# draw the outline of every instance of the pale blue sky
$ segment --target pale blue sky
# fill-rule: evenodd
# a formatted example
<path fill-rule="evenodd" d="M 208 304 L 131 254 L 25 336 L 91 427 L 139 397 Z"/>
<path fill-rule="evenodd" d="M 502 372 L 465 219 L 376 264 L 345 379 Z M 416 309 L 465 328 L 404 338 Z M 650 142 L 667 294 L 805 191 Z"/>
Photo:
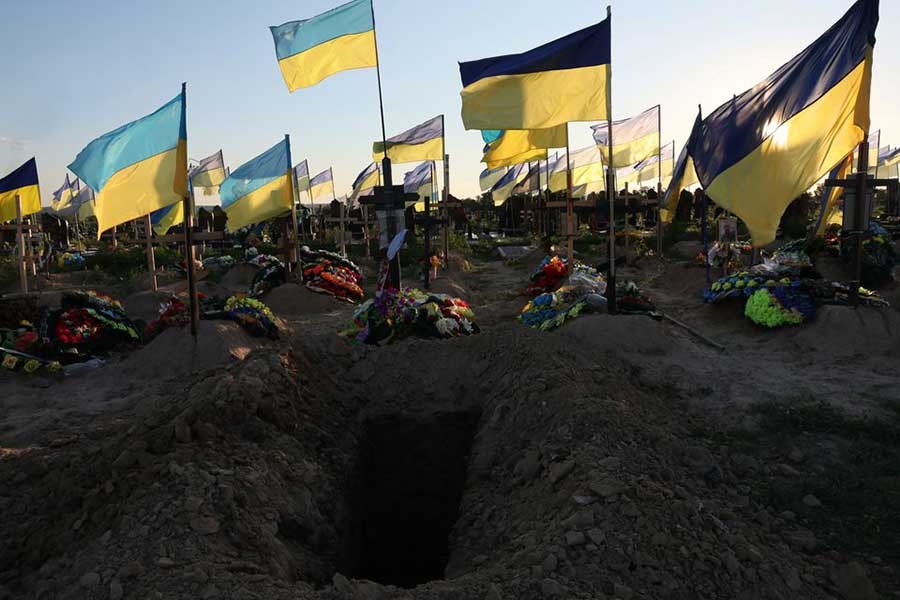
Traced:
<path fill-rule="evenodd" d="M 94 137 L 152 111 L 178 93 L 181 81 L 188 81 L 188 140 L 190 157 L 201 158 L 220 148 L 232 169 L 291 133 L 294 161 L 308 157 L 313 173 L 333 165 L 338 193 L 347 192 L 353 179 L 371 160 L 371 142 L 380 137 L 375 70 L 344 72 L 312 88 L 289 94 L 280 75 L 268 26 L 311 16 L 338 4 L 340 0 L 0 0 L 0 37 L 3 41 L 0 81 L 0 175 L 36 155 L 45 203 L 64 177 L 66 164 Z M 758 82 L 824 32 L 851 4 L 850 0 L 754 0 L 748 3 L 716 0 L 621 0 L 613 4 L 613 89 L 615 118 L 628 117 L 658 103 L 662 105 L 663 140 L 675 139 L 679 152 L 701 102 L 706 112 Z M 584 0 L 456 0 L 375 0 L 388 136 L 439 114 L 447 114 L 447 148 L 451 156 L 451 192 L 460 197 L 477 194 L 482 142 L 478 133 L 462 130 L 457 61 L 522 51 L 603 19 L 606 3 Z M 883 0 L 873 84 L 873 128 L 883 129 L 882 144 L 900 144 L 900 119 L 894 109 L 900 96 L 900 85 L 894 73 L 900 64 L 900 44 L 888 35 L 900 20 L 900 1 Z M 590 144 L 588 124 L 572 124 L 572 148 Z M 399 177 L 414 164 L 394 167 Z"/>

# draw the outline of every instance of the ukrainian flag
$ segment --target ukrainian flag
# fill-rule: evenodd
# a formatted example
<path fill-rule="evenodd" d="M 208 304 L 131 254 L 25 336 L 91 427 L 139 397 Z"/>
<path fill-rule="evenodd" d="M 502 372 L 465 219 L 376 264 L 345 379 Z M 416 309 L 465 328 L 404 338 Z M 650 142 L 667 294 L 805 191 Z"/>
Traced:
<path fill-rule="evenodd" d="M 303 160 L 294 167 L 294 171 L 295 185 L 297 192 L 304 191 L 309 192 L 310 182 L 308 160 Z"/>
<path fill-rule="evenodd" d="M 371 194 L 375 186 L 379 185 L 381 180 L 380 175 L 379 163 L 373 162 L 362 171 L 353 182 L 350 200 L 354 201 L 362 196 Z"/>
<path fill-rule="evenodd" d="M 165 207 L 150 214 L 152 230 L 158 235 L 165 235 L 171 228 L 184 222 L 183 202 L 178 202 L 169 207 Z"/>
<path fill-rule="evenodd" d="M 462 117 L 466 129 L 503 129 L 507 130 L 544 129 L 576 121 L 595 121 L 608 119 L 607 103 L 610 86 L 611 36 L 609 18 L 602 22 L 521 54 L 508 55 L 461 63 L 460 68 L 462 83 Z"/>
<path fill-rule="evenodd" d="M 329 168 L 313 177 L 310 181 L 310 197 L 312 201 L 324 197 L 334 199 L 335 195 L 332 170 L 333 169 Z"/>
<path fill-rule="evenodd" d="M 442 114 L 430 120 L 387 140 L 388 157 L 395 163 L 405 163 L 429 160 L 443 160 L 444 140 L 444 118 Z M 373 160 L 379 161 L 384 158 L 384 142 L 374 142 L 373 147 Z"/>
<path fill-rule="evenodd" d="M 513 193 L 517 185 L 523 181 L 529 175 L 529 167 L 527 163 L 522 163 L 509 168 L 506 173 L 494 186 L 491 190 L 492 198 L 495 206 L 502 206 Z"/>
<path fill-rule="evenodd" d="M 630 167 L 638 163 L 658 154 L 660 147 L 660 106 L 656 106 L 633 118 L 612 122 L 613 141 L 612 164 L 613 168 L 623 168 Z M 595 141 L 600 148 L 606 164 L 610 164 L 609 141 L 608 137 L 609 129 L 607 123 L 601 123 L 592 127 Z"/>
<path fill-rule="evenodd" d="M 553 128 L 534 130 L 510 130 L 502 131 L 494 137 L 494 132 L 483 133 L 483 138 L 493 137 L 495 138 L 485 146 L 482 162 L 486 164 L 488 168 L 493 169 L 531 161 L 548 159 L 547 149 L 565 147 L 567 143 L 567 123 Z"/>
<path fill-rule="evenodd" d="M 433 184 L 433 174 L 435 169 L 435 165 L 433 161 L 426 161 L 419 164 L 414 170 L 405 173 L 404 180 L 404 189 L 405 193 L 416 194 L 421 198 L 431 197 L 432 201 L 437 201 L 437 192 Z M 420 201 L 415 204 L 416 211 L 423 212 L 425 207 L 424 201 Z"/>
<path fill-rule="evenodd" d="M 34 157 L 0 180 L 0 223 L 17 219 L 16 197 L 18 196 L 21 206 L 21 215 L 25 216 L 42 211 L 36 161 Z"/>
<path fill-rule="evenodd" d="M 573 152 L 568 162 L 565 154 L 558 158 L 550 170 L 549 185 L 551 192 L 558 192 L 567 190 L 568 186 L 567 177 L 567 166 L 571 168 L 573 189 L 588 184 L 594 184 L 594 189 L 599 184 L 604 190 L 605 171 L 601 152 L 595 144 Z"/>
<path fill-rule="evenodd" d="M 494 169 L 486 169 L 480 174 L 479 179 L 480 188 L 482 193 L 490 191 L 493 186 L 504 176 L 508 169 L 504 168 L 496 168 Z"/>
<path fill-rule="evenodd" d="M 53 199 L 51 207 L 54 211 L 59 212 L 65 211 L 67 209 L 71 206 L 71 201 L 74 197 L 77 190 L 75 182 L 71 182 L 67 173 L 64 183 L 60 188 L 53 192 Z"/>
<path fill-rule="evenodd" d="M 655 155 L 631 167 L 618 170 L 616 175 L 617 187 L 622 188 L 625 183 L 639 187 L 645 184 L 655 188 L 656 184 L 661 180 L 664 187 L 671 181 L 674 168 L 674 141 L 660 149 L 660 154 Z M 660 171 L 662 174 L 660 179 Z"/>
<path fill-rule="evenodd" d="M 841 223 L 841 218 L 842 212 L 839 208 L 844 191 L 842 187 L 831 187 L 823 197 L 819 215 L 815 228 L 815 232 L 816 236 L 822 236 L 829 225 L 836 223 Z M 852 153 L 840 162 L 830 174 L 829 178 L 834 179 L 847 179 L 853 169 L 854 157 Z"/>
<path fill-rule="evenodd" d="M 104 231 L 177 202 L 187 194 L 187 158 L 185 92 L 183 92 L 152 114 L 123 126 L 94 140 L 80 152 L 69 168 L 73 172 L 97 194 L 94 208 L 98 223 L 98 236 Z"/>
<path fill-rule="evenodd" d="M 709 196 L 720 206 L 734 213 L 746 223 L 755 246 L 763 246 L 774 240 L 781 216 L 791 202 L 814 184 L 862 142 L 870 125 L 870 99 L 872 58 L 878 19 L 879 0 L 858 0 L 843 17 L 820 38 L 763 82 L 720 107 L 701 123 L 688 150 L 700 181 Z"/>
<path fill-rule="evenodd" d="M 371 0 L 353 0 L 353 1 L 306 20 L 292 21 L 279 26 L 270 27 L 274 39 L 277 57 L 284 80 L 290 92 L 315 85 L 330 76 L 345 70 L 373 67 L 377 66 L 373 11 Z"/>
<path fill-rule="evenodd" d="M 226 178 L 224 161 L 222 149 L 212 155 L 201 160 L 198 165 L 191 169 L 188 174 L 191 181 L 191 185 L 195 188 L 216 188 L 222 184 Z"/>
<path fill-rule="evenodd" d="M 675 165 L 672 178 L 665 192 L 660 210 L 660 216 L 663 221 L 670 222 L 676 213 L 682 190 L 686 188 L 699 183 L 693 160 L 689 149 L 696 143 L 701 131 L 702 123 L 702 117 L 698 114 L 687 143 L 683 149 Z"/>
<path fill-rule="evenodd" d="M 286 138 L 268 150 L 233 171 L 220 186 L 219 192 L 223 208 L 228 218 L 227 226 L 231 232 L 251 224 L 258 223 L 289 213 L 293 205 L 292 176 L 289 142 Z"/>

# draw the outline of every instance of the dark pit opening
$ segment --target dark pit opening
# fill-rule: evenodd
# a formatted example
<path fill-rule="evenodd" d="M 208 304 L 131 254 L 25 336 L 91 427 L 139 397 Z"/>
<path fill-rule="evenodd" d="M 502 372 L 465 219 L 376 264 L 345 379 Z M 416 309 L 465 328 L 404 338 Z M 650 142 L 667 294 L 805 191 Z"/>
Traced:
<path fill-rule="evenodd" d="M 469 453 L 480 414 L 476 412 L 457 412 L 416 419 L 398 416 L 373 418 L 367 425 L 362 457 L 361 537 L 355 577 L 375 581 L 382 584 L 408 588 L 443 577 L 450 553 L 449 536 L 456 521 L 465 484 Z"/>

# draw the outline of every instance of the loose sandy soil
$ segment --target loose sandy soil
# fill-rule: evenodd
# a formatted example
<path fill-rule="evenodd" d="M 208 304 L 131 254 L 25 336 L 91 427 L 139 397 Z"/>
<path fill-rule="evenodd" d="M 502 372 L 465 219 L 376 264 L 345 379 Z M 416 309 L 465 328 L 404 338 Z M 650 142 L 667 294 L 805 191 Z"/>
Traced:
<path fill-rule="evenodd" d="M 471 299 L 482 328 L 481 335 L 444 341 L 411 339 L 386 347 L 355 347 L 334 335 L 355 308 L 287 284 L 264 298 L 286 323 L 279 342 L 255 340 L 230 323 L 204 322 L 196 341 L 185 331 L 168 331 L 147 346 L 89 373 L 57 382 L 2 375 L 0 393 L 0 598 L 241 598 L 402 599 L 423 598 L 859 599 L 900 597 L 900 310 L 898 288 L 886 290 L 895 307 L 883 310 L 828 307 L 807 327 L 772 333 L 749 325 L 735 305 L 705 306 L 699 302 L 705 276 L 700 269 L 648 259 L 622 269 L 620 277 L 637 279 L 662 310 L 728 348 L 723 353 L 677 325 L 641 316 L 584 316 L 551 333 L 534 332 L 516 323 L 528 274 L 541 257 L 535 252 L 515 264 L 475 261 L 470 271 L 454 270 L 435 281 L 435 289 Z M 164 294 L 137 293 L 125 305 L 146 320 Z M 235 272 L 209 290 L 227 292 L 245 288 L 252 273 Z"/>

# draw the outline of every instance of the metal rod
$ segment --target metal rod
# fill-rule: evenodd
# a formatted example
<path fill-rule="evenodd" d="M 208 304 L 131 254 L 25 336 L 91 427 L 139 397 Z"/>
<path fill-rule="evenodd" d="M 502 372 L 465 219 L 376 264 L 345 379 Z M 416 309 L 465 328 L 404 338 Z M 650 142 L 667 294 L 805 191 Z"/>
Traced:
<path fill-rule="evenodd" d="M 289 194 L 291 201 L 291 209 L 290 214 L 291 226 L 289 231 L 289 235 L 293 234 L 293 244 L 290 243 L 290 239 L 285 239 L 285 244 L 289 260 L 286 265 L 286 272 L 290 272 L 291 268 L 291 262 L 295 263 L 296 269 L 300 274 L 300 279 L 302 283 L 302 268 L 300 256 L 299 234 L 297 222 L 297 202 L 294 202 L 296 185 L 296 174 L 293 167 L 292 162 L 290 139 L 289 134 L 285 134 L 285 140 L 287 156 L 287 166 L 290 174 L 288 181 L 290 187 Z M 296 190 L 296 197 L 299 202 L 299 190 Z"/>
<path fill-rule="evenodd" d="M 607 130 L 608 136 L 609 158 L 607 169 L 607 198 L 609 202 L 609 223 L 608 227 L 609 247 L 609 264 L 607 278 L 607 290 L 608 312 L 614 316 L 617 312 L 615 249 L 615 200 L 616 192 L 613 153 L 614 144 L 612 126 L 613 119 L 612 98 L 612 73 L 610 68 L 608 79 L 606 103 L 607 103 Z M 607 16 L 610 26 L 610 37 L 612 37 L 612 21 L 611 6 L 607 6 Z M 612 45 L 612 38 L 609 43 Z"/>
<path fill-rule="evenodd" d="M 23 295 L 28 293 L 27 272 L 26 266 L 25 245 L 23 226 L 22 206 L 20 195 L 16 193 L 15 197 L 16 215 L 16 234 L 18 250 L 18 266 L 20 287 L 20 291 Z"/>
<path fill-rule="evenodd" d="M 185 253 L 191 321 L 191 335 L 196 339 L 198 331 L 198 326 L 200 311 L 197 287 L 194 257 L 193 222 L 193 186 L 190 178 L 187 179 L 188 189 L 183 199 Z M 186 83 L 182 83 L 182 109 L 186 122 Z M 187 170 L 187 165 L 185 161 L 185 173 Z"/>
<path fill-rule="evenodd" d="M 571 270 L 574 260 L 574 207 L 572 174 L 570 156 L 571 155 L 568 123 L 566 123 L 566 168 L 567 186 L 566 209 L 566 233 L 567 257 L 569 261 L 569 266 Z"/>
<path fill-rule="evenodd" d="M 662 162 L 661 122 L 661 104 L 658 108 L 658 123 L 659 143 L 658 160 L 657 164 L 658 174 L 657 199 L 656 219 L 657 239 L 657 256 L 662 257 L 662 234 L 661 215 L 662 183 L 662 171 L 663 167 Z M 673 156 L 674 154 L 674 143 L 673 145 Z"/>
<path fill-rule="evenodd" d="M 850 305 L 855 307 L 859 306 L 859 289 L 861 282 L 863 243 L 863 238 L 868 224 L 863 225 L 864 205 L 868 189 L 869 139 L 868 133 L 866 133 L 859 147 L 858 167 L 855 205 L 853 219 L 855 232 L 853 266 L 853 277 L 850 288 L 849 301 Z"/>
<path fill-rule="evenodd" d="M 373 34 L 375 50 L 376 66 L 380 110 L 383 145 L 385 157 L 389 162 L 388 153 L 388 149 L 386 139 L 386 133 L 382 84 L 380 68 L 380 61 L 378 52 L 377 33 L 377 28 L 375 25 L 374 0 L 371 0 L 370 5 L 373 23 Z"/>

